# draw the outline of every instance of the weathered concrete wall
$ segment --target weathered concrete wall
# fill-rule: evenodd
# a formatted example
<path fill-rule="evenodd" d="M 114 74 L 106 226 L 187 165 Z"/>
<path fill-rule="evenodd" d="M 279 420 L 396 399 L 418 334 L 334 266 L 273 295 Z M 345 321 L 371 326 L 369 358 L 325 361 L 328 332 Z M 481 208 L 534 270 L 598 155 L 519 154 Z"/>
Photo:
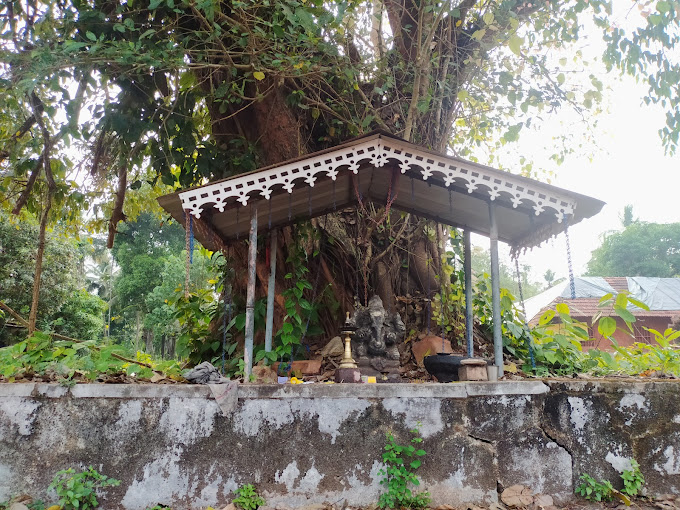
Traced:
<path fill-rule="evenodd" d="M 500 488 L 520 483 L 564 501 L 572 497 L 574 485 L 582 472 L 614 481 L 632 457 L 640 462 L 651 493 L 680 493 L 680 384 L 671 382 L 534 382 L 427 384 L 240 386 L 237 407 L 225 417 L 208 387 L 144 385 L 79 385 L 72 388 L 42 384 L 0 384 L 0 501 L 22 492 L 53 500 L 44 492 L 56 470 L 90 465 L 123 483 L 107 491 L 103 508 L 143 509 L 161 502 L 178 509 L 225 505 L 238 484 L 255 483 L 272 505 L 301 506 L 308 503 L 327 501 L 364 505 L 376 501 L 381 490 L 379 473 L 386 431 L 392 431 L 403 444 L 411 438 L 408 430 L 419 424 L 426 456 L 419 473 L 435 504 L 495 503 Z"/>

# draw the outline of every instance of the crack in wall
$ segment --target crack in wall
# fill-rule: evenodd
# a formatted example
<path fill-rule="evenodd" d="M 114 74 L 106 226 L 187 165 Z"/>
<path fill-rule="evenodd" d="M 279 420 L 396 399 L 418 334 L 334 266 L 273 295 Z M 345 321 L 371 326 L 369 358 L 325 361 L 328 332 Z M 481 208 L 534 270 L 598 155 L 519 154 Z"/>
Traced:
<path fill-rule="evenodd" d="M 492 464 L 494 467 L 496 475 L 496 489 L 498 500 L 500 502 L 500 496 L 504 489 L 502 484 L 500 480 L 500 473 L 498 467 L 499 460 L 496 441 L 494 441 L 478 437 L 468 432 L 467 437 L 472 440 L 476 443 L 481 443 L 480 447 L 481 446 L 487 449 L 491 453 L 492 457 Z"/>
<path fill-rule="evenodd" d="M 543 422 L 543 418 L 546 416 L 545 409 L 545 400 L 543 400 L 541 407 L 542 412 L 540 417 L 537 421 L 537 427 L 548 439 L 556 444 L 561 448 L 568 453 L 571 461 L 572 475 L 572 486 L 575 487 L 578 480 L 576 477 L 577 469 L 574 452 L 562 441 L 558 440 L 557 435 L 549 432 L 549 427 Z"/>

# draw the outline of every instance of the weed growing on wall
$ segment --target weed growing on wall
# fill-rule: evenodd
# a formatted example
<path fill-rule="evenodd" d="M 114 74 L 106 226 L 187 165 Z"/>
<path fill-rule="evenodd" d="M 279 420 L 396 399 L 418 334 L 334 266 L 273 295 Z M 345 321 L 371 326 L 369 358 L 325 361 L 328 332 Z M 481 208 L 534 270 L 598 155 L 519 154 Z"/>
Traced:
<path fill-rule="evenodd" d="M 382 457 L 385 467 L 378 472 L 383 477 L 380 482 L 388 491 L 379 497 L 378 506 L 382 509 L 388 508 L 399 509 L 423 509 L 430 503 L 430 497 L 428 492 L 422 492 L 416 493 L 412 491 L 412 487 L 420 486 L 420 481 L 415 472 L 421 465 L 420 457 L 427 455 L 424 449 L 415 449 L 422 441 L 417 428 L 410 431 L 414 436 L 408 445 L 398 445 L 392 433 L 387 433 L 387 440 Z"/>
<path fill-rule="evenodd" d="M 624 485 L 622 492 L 630 496 L 636 496 L 640 493 L 645 482 L 644 476 L 642 474 L 638 463 L 635 459 L 631 459 L 631 470 L 625 470 L 621 475 Z"/>
<path fill-rule="evenodd" d="M 71 468 L 57 472 L 49 488 L 55 490 L 59 499 L 59 506 L 64 510 L 89 510 L 98 507 L 98 503 L 96 490 L 119 485 L 120 481 L 105 476 L 99 473 L 91 466 L 78 474 Z"/>
<path fill-rule="evenodd" d="M 266 503 L 265 499 L 258 494 L 255 488 L 252 484 L 245 484 L 236 489 L 237 497 L 233 500 L 233 504 L 238 508 L 242 510 L 255 510 Z"/>
<path fill-rule="evenodd" d="M 623 487 L 620 492 L 614 489 L 610 481 L 598 481 L 589 475 L 585 473 L 580 476 L 581 483 L 575 490 L 576 494 L 581 496 L 588 500 L 601 502 L 610 501 L 615 497 L 624 501 L 626 505 L 631 504 L 627 496 L 636 496 L 641 493 L 643 487 L 645 482 L 638 463 L 635 459 L 630 459 L 631 469 L 625 471 L 620 475 L 623 482 Z"/>
<path fill-rule="evenodd" d="M 613 499 L 613 485 L 607 480 L 599 482 L 589 475 L 585 473 L 578 478 L 583 482 L 575 489 L 575 493 L 590 501 L 595 501 L 599 502 L 610 501 Z"/>

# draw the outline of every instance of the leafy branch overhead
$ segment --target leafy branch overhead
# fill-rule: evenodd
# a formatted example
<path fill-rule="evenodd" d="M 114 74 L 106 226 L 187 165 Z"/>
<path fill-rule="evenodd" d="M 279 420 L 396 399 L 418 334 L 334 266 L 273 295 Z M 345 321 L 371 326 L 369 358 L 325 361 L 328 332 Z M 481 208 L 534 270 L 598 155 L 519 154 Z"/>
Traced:
<path fill-rule="evenodd" d="M 2 60 L 0 90 L 6 99 L 1 110 L 0 147 L 3 203 L 18 211 L 25 204 L 34 211 L 41 205 L 27 196 L 45 191 L 44 182 L 56 181 L 55 199 L 67 211 L 95 206 L 103 197 L 119 197 L 98 210 L 93 224 L 101 229 L 112 215 L 112 234 L 123 215 L 124 180 L 131 184 L 131 194 L 143 183 L 187 186 L 208 178 L 223 177 L 321 148 L 378 127 L 442 151 L 448 146 L 464 156 L 472 144 L 494 146 L 516 140 L 524 127 L 565 105 L 580 111 L 595 108 L 602 96 L 602 82 L 592 75 L 586 87 L 578 77 L 585 72 L 580 53 L 556 63 L 549 53 L 580 38 L 584 16 L 593 16 L 608 43 L 605 61 L 610 68 L 637 75 L 649 75 L 649 101 L 662 103 L 669 115 L 662 136 L 671 151 L 678 141 L 678 65 L 663 51 L 677 42 L 677 4 L 673 2 L 643 3 L 646 24 L 629 33 L 613 24 L 610 4 L 604 0 L 557 2 L 392 1 L 366 2 L 335 0 L 283 1 L 154 0 L 131 3 L 110 0 L 93 5 L 80 2 L 3 3 L 2 12 Z M 72 159 L 74 146 L 89 153 L 88 164 Z M 41 182 L 41 160 L 49 155 L 53 158 Z M 86 188 L 76 184 L 73 175 L 88 176 Z"/>

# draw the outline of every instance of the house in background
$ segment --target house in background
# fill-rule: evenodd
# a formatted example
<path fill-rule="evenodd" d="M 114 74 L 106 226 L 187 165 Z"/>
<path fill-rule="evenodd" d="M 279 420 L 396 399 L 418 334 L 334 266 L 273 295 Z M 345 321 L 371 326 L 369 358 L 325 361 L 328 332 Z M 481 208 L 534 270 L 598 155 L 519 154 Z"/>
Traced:
<path fill-rule="evenodd" d="M 680 278 L 622 277 L 577 277 L 575 281 L 575 299 L 571 299 L 571 289 L 568 281 L 549 289 L 542 293 L 527 300 L 525 304 L 530 324 L 535 326 L 545 311 L 555 308 L 556 303 L 564 303 L 568 305 L 572 317 L 588 326 L 591 341 L 581 343 L 584 348 L 597 348 L 603 350 L 611 350 L 611 343 L 599 334 L 597 326 L 593 327 L 592 320 L 598 313 L 616 318 L 617 330 L 613 336 L 620 346 L 630 346 L 635 342 L 654 343 L 653 335 L 644 328 L 654 329 L 661 332 L 672 326 L 680 317 Z M 627 308 L 636 318 L 632 334 L 622 319 L 616 315 L 611 306 L 605 307 L 598 306 L 602 297 L 610 293 L 615 295 L 623 291 L 628 292 L 630 296 L 646 304 L 650 310 L 644 310 L 632 305 Z"/>

